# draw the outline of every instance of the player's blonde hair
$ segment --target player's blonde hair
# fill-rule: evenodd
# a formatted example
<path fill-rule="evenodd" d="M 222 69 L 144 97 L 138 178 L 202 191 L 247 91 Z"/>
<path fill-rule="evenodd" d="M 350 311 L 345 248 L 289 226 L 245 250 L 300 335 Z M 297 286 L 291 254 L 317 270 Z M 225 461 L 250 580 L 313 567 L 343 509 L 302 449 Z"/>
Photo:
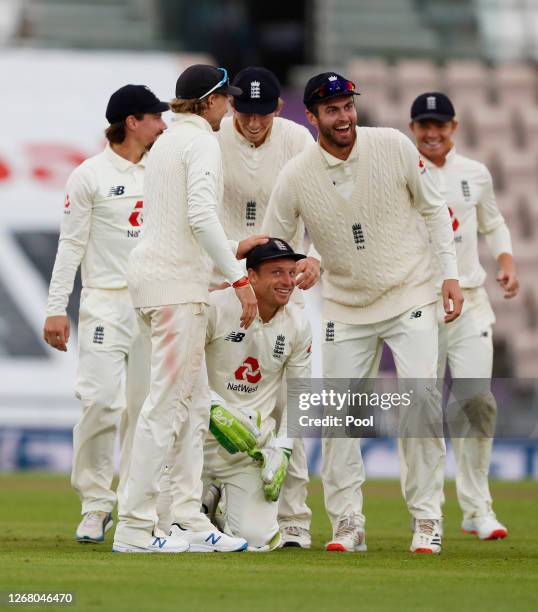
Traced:
<path fill-rule="evenodd" d="M 195 114 L 200 116 L 207 110 L 208 106 L 208 98 L 200 99 L 180 99 L 176 98 L 171 101 L 170 106 L 170 110 L 175 113 L 190 113 Z"/>

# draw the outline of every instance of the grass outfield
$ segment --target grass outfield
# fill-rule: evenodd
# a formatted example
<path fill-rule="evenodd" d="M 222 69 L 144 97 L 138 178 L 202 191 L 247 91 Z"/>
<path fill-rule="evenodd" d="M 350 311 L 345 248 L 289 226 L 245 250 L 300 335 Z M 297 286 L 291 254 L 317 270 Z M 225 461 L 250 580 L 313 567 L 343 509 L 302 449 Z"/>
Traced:
<path fill-rule="evenodd" d="M 104 545 L 81 545 L 72 540 L 78 517 L 78 501 L 65 477 L 30 473 L 0 476 L 0 521 L 2 525 L 0 552 L 0 591 L 70 591 L 75 593 L 75 605 L 67 607 L 78 610 L 170 610 L 203 612 L 207 610 L 289 610 L 293 612 L 327 610 L 395 610 L 433 611 L 456 610 L 521 611 L 538 609 L 538 540 L 537 519 L 538 485 L 532 482 L 492 484 L 498 516 L 509 525 L 510 537 L 505 541 L 480 542 L 459 532 L 459 514 L 452 484 L 447 487 L 444 549 L 440 556 L 415 556 L 407 552 L 411 537 L 408 518 L 396 481 L 374 481 L 367 483 L 364 490 L 369 551 L 365 554 L 326 553 L 322 546 L 330 534 L 318 480 L 310 486 L 310 503 L 314 512 L 313 529 L 314 548 L 310 551 L 288 549 L 266 554 L 248 554 L 119 555 L 111 553 L 111 534 Z"/>

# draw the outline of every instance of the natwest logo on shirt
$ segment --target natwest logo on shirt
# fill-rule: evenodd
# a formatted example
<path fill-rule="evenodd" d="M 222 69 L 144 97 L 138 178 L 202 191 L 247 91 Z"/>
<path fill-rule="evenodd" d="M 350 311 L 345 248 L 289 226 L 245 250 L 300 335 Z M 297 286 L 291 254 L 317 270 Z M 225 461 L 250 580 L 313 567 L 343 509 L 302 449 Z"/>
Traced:
<path fill-rule="evenodd" d="M 143 202 L 144 201 L 140 200 L 136 202 L 134 210 L 131 213 L 129 217 L 129 223 L 134 227 L 140 227 L 143 223 Z"/>
<path fill-rule="evenodd" d="M 244 361 L 242 365 L 235 371 L 235 376 L 236 380 L 246 381 L 252 384 L 256 384 L 261 380 L 262 376 L 260 368 L 259 363 L 255 358 L 251 357 L 247 357 Z"/>

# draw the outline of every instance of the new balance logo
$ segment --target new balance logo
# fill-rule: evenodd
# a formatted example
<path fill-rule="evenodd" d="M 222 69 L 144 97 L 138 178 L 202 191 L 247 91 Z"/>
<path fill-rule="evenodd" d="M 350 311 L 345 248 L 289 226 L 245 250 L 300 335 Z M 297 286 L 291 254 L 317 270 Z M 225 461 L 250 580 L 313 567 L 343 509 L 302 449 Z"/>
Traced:
<path fill-rule="evenodd" d="M 108 197 L 117 196 L 123 195 L 125 191 L 125 187 L 123 186 L 113 186 L 109 188 Z"/>
<path fill-rule="evenodd" d="M 221 535 L 217 535 L 217 533 L 210 533 L 208 537 L 205 540 L 205 542 L 209 542 L 213 545 L 215 545 L 218 543 L 222 536 Z"/>
<path fill-rule="evenodd" d="M 326 342 L 334 341 L 334 322 L 330 321 L 328 321 L 326 327 L 326 336 L 325 338 Z"/>
<path fill-rule="evenodd" d="M 230 341 L 235 343 L 239 343 L 240 342 L 244 339 L 245 335 L 245 333 L 232 331 L 225 337 L 225 341 Z"/>
<path fill-rule="evenodd" d="M 412 311 L 411 314 L 410 318 L 412 319 L 416 319 L 421 317 L 422 313 L 421 309 L 416 311 Z"/>
<path fill-rule="evenodd" d="M 285 336 L 279 334 L 276 339 L 276 340 L 273 352 L 273 356 L 278 359 L 280 359 L 284 353 L 285 347 Z"/>
<path fill-rule="evenodd" d="M 357 250 L 362 250 L 365 248 L 364 243 L 365 243 L 364 234 L 360 223 L 354 223 L 352 227 L 353 238 L 357 248 Z"/>
<path fill-rule="evenodd" d="M 155 537 L 153 543 L 152 541 L 152 546 L 158 546 L 160 550 L 161 549 L 165 546 L 167 540 L 164 538 Z"/>
<path fill-rule="evenodd" d="M 465 200 L 467 201 L 470 199 L 471 195 L 469 184 L 467 180 L 462 180 L 461 183 L 462 194 L 463 194 Z"/>
<path fill-rule="evenodd" d="M 246 227 L 254 227 L 256 219 L 256 206 L 257 206 L 255 201 L 248 201 L 246 204 Z"/>
<path fill-rule="evenodd" d="M 98 344 L 103 344 L 104 338 L 104 327 L 102 326 L 96 326 L 94 333 L 93 339 L 93 343 Z"/>

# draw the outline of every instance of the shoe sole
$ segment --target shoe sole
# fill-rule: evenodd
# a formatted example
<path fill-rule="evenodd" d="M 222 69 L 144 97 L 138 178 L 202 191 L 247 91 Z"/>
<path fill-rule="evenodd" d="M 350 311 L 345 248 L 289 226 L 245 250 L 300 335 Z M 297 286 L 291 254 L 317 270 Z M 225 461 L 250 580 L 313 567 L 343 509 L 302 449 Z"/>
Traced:
<path fill-rule="evenodd" d="M 115 544 L 112 548 L 112 553 L 145 554 L 180 554 L 186 552 L 188 552 L 188 548 L 180 551 L 176 550 L 150 550 L 133 546 L 119 544 Z"/>
<path fill-rule="evenodd" d="M 428 548 L 418 548 L 411 552 L 414 552 L 420 554 L 439 554 L 440 552 L 441 551 L 434 552 L 432 549 Z"/>
<path fill-rule="evenodd" d="M 310 549 L 310 545 L 303 545 L 298 542 L 294 541 L 287 541 L 282 544 L 282 548 L 293 548 Z"/>
<path fill-rule="evenodd" d="M 238 548 L 229 550 L 217 550 L 211 546 L 199 545 L 193 546 L 191 545 L 188 552 L 195 553 L 209 553 L 213 552 L 222 553 L 226 553 L 243 552 L 247 550 L 248 544 L 249 543 L 245 543 Z"/>
<path fill-rule="evenodd" d="M 78 543 L 85 544 L 100 544 L 104 543 L 105 537 L 106 532 L 113 526 L 113 520 L 110 520 L 107 524 L 104 529 L 104 534 L 101 538 L 97 539 L 93 539 L 85 536 L 81 538 L 76 536 L 75 538 Z"/>
<path fill-rule="evenodd" d="M 498 529 L 490 533 L 487 537 L 483 538 L 478 538 L 484 541 L 502 539 L 506 538 L 508 536 L 508 532 L 502 529 Z M 477 535 L 478 537 L 478 532 L 475 530 L 468 530 L 462 529 L 463 533 L 469 535 Z"/>
<path fill-rule="evenodd" d="M 483 540 L 492 540 L 503 539 L 507 537 L 508 536 L 508 532 L 507 531 L 502 529 L 497 529 L 499 530 L 495 530 L 489 534 L 486 538 L 480 538 Z"/>
<path fill-rule="evenodd" d="M 326 545 L 326 551 L 333 552 L 351 552 L 344 545 L 337 543 L 330 543 Z"/>

